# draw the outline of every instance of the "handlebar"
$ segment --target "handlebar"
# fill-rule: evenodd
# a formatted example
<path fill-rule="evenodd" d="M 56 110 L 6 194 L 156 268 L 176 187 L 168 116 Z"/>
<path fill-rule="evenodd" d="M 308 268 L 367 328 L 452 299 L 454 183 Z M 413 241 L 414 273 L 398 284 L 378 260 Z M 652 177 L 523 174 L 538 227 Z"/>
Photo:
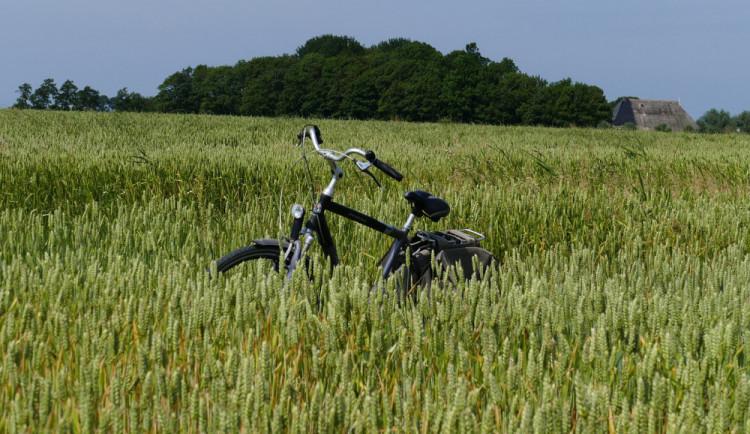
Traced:
<path fill-rule="evenodd" d="M 399 182 L 403 179 L 403 175 L 386 163 L 377 159 L 373 151 L 365 151 L 359 148 L 350 148 L 343 152 L 335 151 L 327 149 L 322 149 L 319 145 L 323 143 L 320 130 L 315 124 L 309 128 L 306 128 L 298 134 L 298 139 L 302 140 L 305 137 L 310 138 L 316 151 L 326 159 L 332 162 L 338 162 L 350 157 L 348 155 L 355 154 L 360 155 L 385 174 Z M 366 166 L 364 169 L 360 166 L 361 170 L 366 170 Z"/>
<path fill-rule="evenodd" d="M 365 158 L 373 164 L 377 168 L 390 177 L 394 179 L 399 182 L 403 179 L 403 175 L 401 174 L 388 164 L 377 159 L 374 152 L 370 150 L 365 153 Z"/>

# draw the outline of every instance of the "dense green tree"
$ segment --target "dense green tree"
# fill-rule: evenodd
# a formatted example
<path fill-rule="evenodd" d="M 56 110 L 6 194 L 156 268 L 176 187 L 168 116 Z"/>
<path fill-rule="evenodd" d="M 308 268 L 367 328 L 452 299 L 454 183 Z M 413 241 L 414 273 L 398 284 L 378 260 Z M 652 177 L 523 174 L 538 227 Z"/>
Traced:
<path fill-rule="evenodd" d="M 498 79 L 502 79 L 504 77 L 508 74 L 521 72 L 512 59 L 505 57 L 499 62 L 493 62 L 489 64 L 489 70 L 490 74 L 494 76 Z"/>
<path fill-rule="evenodd" d="M 158 111 L 163 112 L 192 113 L 198 113 L 200 106 L 200 98 L 194 93 L 193 78 L 193 67 L 188 67 L 169 76 L 162 84 L 158 86 L 159 92 L 156 97 L 156 107 Z"/>
<path fill-rule="evenodd" d="M 59 92 L 55 96 L 54 104 L 52 109 L 61 110 L 72 110 L 77 98 L 78 91 L 78 87 L 70 80 L 66 80 L 60 87 Z"/>
<path fill-rule="evenodd" d="M 379 96 L 377 116 L 384 119 L 400 119 L 408 121 L 436 121 L 442 117 L 441 108 L 441 83 L 444 75 L 442 56 L 436 49 L 427 44 L 419 42 L 411 42 L 396 49 L 387 56 L 387 61 L 375 69 L 376 85 L 377 92 Z"/>
<path fill-rule="evenodd" d="M 454 121 L 465 122 L 472 122 L 475 118 L 475 111 L 482 97 L 487 95 L 482 93 L 488 90 L 482 80 L 483 72 L 489 63 L 488 59 L 482 57 L 475 43 L 467 44 L 465 51 L 454 51 L 445 56 L 444 61 L 446 73 L 443 79 L 440 99 L 445 111 L 443 115 Z"/>
<path fill-rule="evenodd" d="M 24 83 L 15 91 L 20 94 L 13 107 L 20 109 L 26 109 L 31 108 L 31 98 L 33 89 L 29 83 Z"/>
<path fill-rule="evenodd" d="M 209 67 L 200 64 L 194 71 L 193 77 L 194 83 L 194 87 L 193 91 L 200 100 L 199 113 L 218 114 L 237 114 L 240 110 L 242 96 L 243 82 L 238 70 L 231 66 Z"/>
<path fill-rule="evenodd" d="M 48 78 L 43 81 L 41 86 L 36 89 L 30 97 L 31 108 L 43 110 L 51 109 L 55 98 L 58 92 L 54 79 Z"/>
<path fill-rule="evenodd" d="M 351 55 L 359 55 L 365 53 L 365 48 L 353 38 L 346 36 L 338 36 L 327 34 L 315 37 L 309 40 L 302 46 L 297 48 L 297 55 L 302 58 L 312 53 L 316 53 L 321 55 L 326 58 L 338 56 L 342 54 Z"/>
<path fill-rule="evenodd" d="M 531 99 L 528 105 L 524 107 L 522 119 L 525 124 L 559 127 L 577 126 L 582 127 L 594 127 L 602 120 L 606 120 L 612 115 L 603 92 L 600 88 L 579 83 L 572 84 L 572 80 L 568 78 L 551 84 L 540 89 Z"/>
<path fill-rule="evenodd" d="M 477 109 L 476 120 L 483 123 L 494 124 L 513 125 L 522 124 L 522 109 L 540 89 L 546 86 L 546 81 L 538 77 L 532 77 L 519 72 L 510 72 L 502 74 L 499 79 L 485 80 L 480 85 L 479 91 L 482 96 L 480 105 Z"/>
<path fill-rule="evenodd" d="M 143 96 L 139 93 L 133 92 L 129 92 L 126 87 L 121 89 L 117 92 L 116 96 L 111 99 L 112 110 L 126 112 L 146 112 L 153 111 L 152 100 Z"/>
<path fill-rule="evenodd" d="M 371 48 L 373 51 L 388 52 L 392 51 L 399 48 L 412 42 L 410 39 L 404 38 L 393 38 L 383 41 Z"/>
<path fill-rule="evenodd" d="M 113 110 L 113 106 L 111 100 L 107 95 L 101 94 L 99 96 L 99 103 L 96 109 L 98 111 L 106 111 L 108 112 Z"/>
<path fill-rule="evenodd" d="M 287 69 L 284 78 L 284 88 L 279 97 L 279 109 L 281 113 L 302 116 L 320 116 L 325 105 L 326 91 L 320 80 L 325 62 L 325 57 L 321 54 L 312 52 L 306 55 Z"/>
<path fill-rule="evenodd" d="M 286 56 L 256 58 L 248 62 L 241 63 L 236 66 L 244 80 L 240 112 L 245 115 L 264 116 L 273 116 L 285 114 L 279 107 L 279 103 L 285 84 L 284 79 L 288 69 L 298 60 L 292 56 Z"/>
<path fill-rule="evenodd" d="M 725 132 L 731 129 L 731 116 L 727 111 L 714 109 L 710 109 L 696 121 L 702 133 L 707 133 L 711 134 Z"/>
<path fill-rule="evenodd" d="M 108 101 L 101 99 L 102 95 L 96 90 L 88 86 L 86 86 L 77 92 L 73 106 L 73 110 L 84 111 L 90 110 L 91 111 L 105 111 L 107 108 Z"/>
<path fill-rule="evenodd" d="M 735 129 L 740 132 L 745 133 L 750 133 L 750 111 L 744 111 L 732 119 L 732 123 Z"/>
<path fill-rule="evenodd" d="M 472 122 L 491 124 L 504 123 L 501 119 L 505 117 L 505 112 L 502 107 L 503 103 L 507 101 L 508 97 L 506 90 L 501 85 L 504 78 L 511 74 L 517 73 L 518 69 L 513 61 L 506 57 L 500 62 L 496 62 L 488 61 L 480 70 L 480 76 L 478 82 L 474 91 L 475 95 L 475 102 L 473 110 Z"/>
<path fill-rule="evenodd" d="M 326 116 L 330 116 L 338 118 L 345 118 L 352 117 L 342 105 L 348 93 L 353 91 L 352 84 L 370 68 L 368 59 L 351 55 L 343 55 L 332 58 L 326 59 L 321 75 L 322 84 L 326 92 L 326 97 L 322 112 Z"/>
<path fill-rule="evenodd" d="M 597 86 L 587 85 L 583 83 L 575 83 L 572 87 L 572 99 L 570 103 L 572 110 L 572 117 L 571 121 L 574 125 L 582 127 L 593 127 L 597 125 L 602 121 L 606 121 L 611 120 L 611 110 L 602 89 Z"/>
<path fill-rule="evenodd" d="M 348 85 L 338 110 L 338 116 L 343 118 L 366 119 L 372 118 L 376 115 L 378 107 L 378 93 L 375 84 L 375 80 L 371 71 L 356 78 Z"/>

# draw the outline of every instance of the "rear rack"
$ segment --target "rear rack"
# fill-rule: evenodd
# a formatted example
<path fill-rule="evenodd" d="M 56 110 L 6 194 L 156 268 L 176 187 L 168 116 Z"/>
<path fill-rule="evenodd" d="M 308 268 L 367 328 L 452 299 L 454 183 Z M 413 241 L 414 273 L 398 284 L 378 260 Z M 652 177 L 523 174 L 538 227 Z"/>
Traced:
<path fill-rule="evenodd" d="M 467 229 L 454 230 L 457 232 L 461 232 L 468 233 L 469 235 L 474 237 L 478 242 L 483 240 L 486 239 L 486 236 L 471 229 L 465 228 Z"/>
<path fill-rule="evenodd" d="M 451 229 L 453 230 L 431 232 L 419 231 L 414 236 L 423 242 L 426 242 L 438 251 L 448 248 L 463 247 L 477 247 L 481 241 L 486 238 L 484 235 L 470 229 L 463 229 L 459 230 Z"/>

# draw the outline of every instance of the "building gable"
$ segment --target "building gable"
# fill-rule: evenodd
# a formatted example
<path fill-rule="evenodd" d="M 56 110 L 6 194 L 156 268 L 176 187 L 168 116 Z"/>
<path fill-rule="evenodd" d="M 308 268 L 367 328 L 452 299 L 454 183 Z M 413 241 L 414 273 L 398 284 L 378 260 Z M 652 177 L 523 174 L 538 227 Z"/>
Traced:
<path fill-rule="evenodd" d="M 695 129 L 698 128 L 697 124 L 681 106 L 679 101 L 647 100 L 641 99 L 622 99 L 616 106 L 613 113 L 613 124 L 616 126 L 621 126 L 629 122 L 634 123 L 639 130 L 651 130 L 660 125 L 665 125 L 674 131 L 680 131 L 689 126 Z"/>

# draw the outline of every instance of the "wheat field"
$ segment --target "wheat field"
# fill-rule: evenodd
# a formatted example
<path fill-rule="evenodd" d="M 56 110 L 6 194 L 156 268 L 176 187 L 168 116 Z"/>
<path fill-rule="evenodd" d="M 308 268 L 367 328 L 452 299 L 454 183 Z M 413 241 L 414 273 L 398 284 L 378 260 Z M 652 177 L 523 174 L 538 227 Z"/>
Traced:
<path fill-rule="evenodd" d="M 745 345 L 750 323 L 750 136 L 465 125 L 112 113 L 73 113 L 0 110 L 0 431 L 151 432 L 375 432 L 750 432 L 750 374 Z M 367 228 L 330 216 L 329 221 L 343 264 L 328 276 L 321 254 L 315 257 L 315 281 L 296 273 L 289 283 L 256 265 L 212 280 L 206 272 L 214 259 L 257 238 L 279 236 L 279 203 L 288 228 L 288 207 L 296 201 L 310 208 L 311 196 L 295 135 L 306 123 L 318 123 L 327 147 L 369 149 L 407 176 L 400 184 L 381 176 L 382 190 L 347 164 L 335 200 L 397 226 L 409 214 L 403 191 L 424 189 L 449 202 L 452 213 L 438 224 L 419 219 L 416 229 L 471 228 L 488 235 L 482 246 L 500 258 L 500 266 L 479 282 L 460 282 L 405 306 L 387 292 L 369 291 L 380 276 L 375 264 L 388 247 L 388 240 Z M 317 190 L 327 184 L 328 168 L 321 158 L 308 158 Z"/>

